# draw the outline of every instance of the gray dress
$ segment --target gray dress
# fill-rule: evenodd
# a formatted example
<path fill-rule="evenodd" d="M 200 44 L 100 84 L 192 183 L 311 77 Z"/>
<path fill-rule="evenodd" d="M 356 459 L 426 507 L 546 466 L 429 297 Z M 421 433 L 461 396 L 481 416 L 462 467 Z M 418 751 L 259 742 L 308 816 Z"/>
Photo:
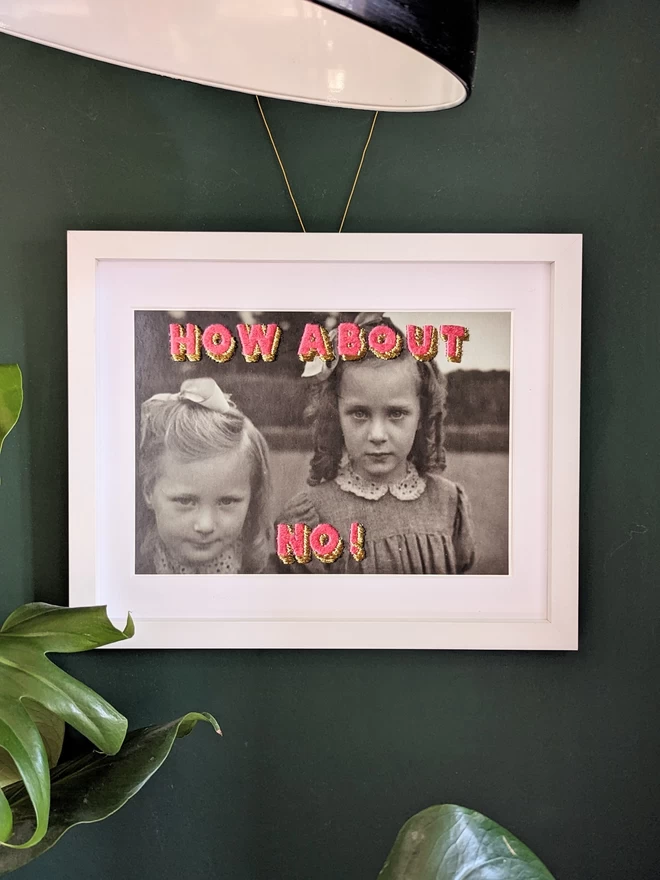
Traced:
<path fill-rule="evenodd" d="M 344 541 L 345 548 L 342 556 L 332 564 L 325 564 L 315 559 L 307 565 L 277 563 L 280 573 L 447 574 L 464 574 L 474 565 L 475 551 L 472 525 L 467 497 L 461 487 L 437 474 L 425 476 L 426 488 L 419 498 L 403 501 L 389 493 L 374 501 L 343 490 L 333 481 L 305 489 L 290 500 L 277 522 L 291 524 L 303 522 L 312 528 L 321 523 L 330 523 L 338 530 Z M 360 522 L 365 528 L 365 559 L 357 563 L 348 551 L 351 522 Z"/>

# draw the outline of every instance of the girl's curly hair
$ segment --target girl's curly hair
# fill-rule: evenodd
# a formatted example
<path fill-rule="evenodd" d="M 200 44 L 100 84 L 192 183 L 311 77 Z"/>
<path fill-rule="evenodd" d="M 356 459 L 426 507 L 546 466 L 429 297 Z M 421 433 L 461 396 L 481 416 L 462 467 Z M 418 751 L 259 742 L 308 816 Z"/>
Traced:
<path fill-rule="evenodd" d="M 310 389 L 311 397 L 305 412 L 305 418 L 313 424 L 313 456 L 311 460 L 307 484 L 314 486 L 334 479 L 337 475 L 344 448 L 344 441 L 339 419 L 338 396 L 343 371 L 353 365 L 340 359 L 328 377 Z M 446 380 L 434 361 L 422 362 L 414 360 L 419 378 L 420 420 L 409 458 L 422 476 L 432 472 L 441 472 L 447 467 L 444 443 L 444 421 L 446 410 Z M 412 358 L 408 350 L 404 349 L 399 357 Z M 364 326 L 367 335 L 376 324 Z M 386 320 L 379 322 L 400 332 Z"/>
<path fill-rule="evenodd" d="M 150 491 L 159 475 L 160 462 L 163 454 L 169 452 L 184 461 L 195 461 L 243 446 L 250 465 L 251 496 L 243 532 L 248 537 L 243 546 L 242 573 L 259 573 L 265 568 L 272 536 L 271 498 L 272 494 L 268 446 L 260 431 L 235 406 L 224 413 L 215 412 L 195 402 L 186 399 L 167 401 L 149 400 L 141 405 L 141 431 L 138 461 L 138 476 L 144 496 Z"/>

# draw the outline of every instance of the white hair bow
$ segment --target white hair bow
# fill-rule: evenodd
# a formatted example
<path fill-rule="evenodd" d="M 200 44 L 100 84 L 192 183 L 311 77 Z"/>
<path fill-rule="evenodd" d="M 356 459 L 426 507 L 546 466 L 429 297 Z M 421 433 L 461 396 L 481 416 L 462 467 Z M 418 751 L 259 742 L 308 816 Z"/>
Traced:
<path fill-rule="evenodd" d="M 200 379 L 190 379 L 183 382 L 179 393 L 164 393 L 153 395 L 149 400 L 167 401 L 182 400 L 189 400 L 217 413 L 224 413 L 233 408 L 230 397 L 224 394 L 213 378 L 202 378 Z"/>

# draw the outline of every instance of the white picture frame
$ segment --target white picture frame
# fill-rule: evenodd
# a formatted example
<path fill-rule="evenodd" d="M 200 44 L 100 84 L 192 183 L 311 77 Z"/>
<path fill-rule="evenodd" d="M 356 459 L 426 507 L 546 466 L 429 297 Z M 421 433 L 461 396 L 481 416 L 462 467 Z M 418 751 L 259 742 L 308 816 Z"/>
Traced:
<path fill-rule="evenodd" d="M 132 612 L 137 627 L 132 648 L 297 648 L 575 650 L 578 646 L 578 521 L 580 345 L 582 237 L 576 234 L 337 234 L 70 231 L 68 235 L 70 605 L 107 604 L 113 620 Z M 185 574 L 180 581 L 140 581 L 133 564 L 135 469 L 134 349 L 130 315 L 141 309 L 300 310 L 312 301 L 316 311 L 509 312 L 512 320 L 507 574 L 462 576 L 386 574 L 367 579 L 347 574 L 340 578 L 274 574 L 208 575 L 193 581 Z"/>

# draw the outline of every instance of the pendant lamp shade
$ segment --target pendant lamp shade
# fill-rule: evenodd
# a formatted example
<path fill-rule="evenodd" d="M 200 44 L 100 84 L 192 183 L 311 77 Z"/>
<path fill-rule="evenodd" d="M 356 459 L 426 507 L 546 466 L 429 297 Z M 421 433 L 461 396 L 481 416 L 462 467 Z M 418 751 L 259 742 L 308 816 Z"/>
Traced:
<path fill-rule="evenodd" d="M 469 97 L 474 73 L 477 32 L 477 0 L 251 0 L 41 0 L 0 0 L 0 32 L 126 67 L 223 88 L 298 101 L 364 109 L 403 111 L 444 109 L 458 105 Z"/>

